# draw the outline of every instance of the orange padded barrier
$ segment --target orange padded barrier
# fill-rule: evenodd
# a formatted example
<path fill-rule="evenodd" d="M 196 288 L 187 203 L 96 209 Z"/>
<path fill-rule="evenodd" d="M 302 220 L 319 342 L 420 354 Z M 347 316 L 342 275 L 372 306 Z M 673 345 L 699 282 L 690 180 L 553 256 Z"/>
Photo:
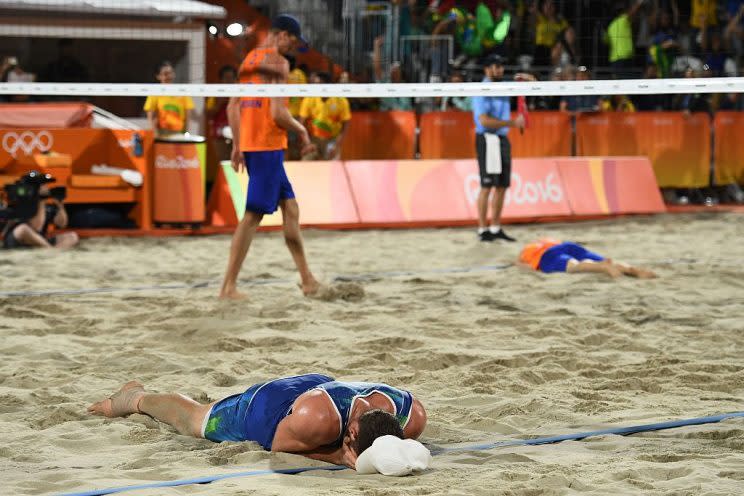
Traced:
<path fill-rule="evenodd" d="M 649 160 L 644 157 L 619 157 L 601 158 L 593 157 L 591 158 L 559 158 L 555 160 L 566 189 L 567 196 L 573 215 L 605 215 L 635 213 L 660 213 L 666 210 Z"/>
<path fill-rule="evenodd" d="M 700 113 L 687 116 L 680 113 L 662 112 L 648 113 L 610 113 L 578 116 L 576 126 L 577 154 L 581 156 L 646 156 L 651 160 L 659 187 L 703 187 L 709 185 L 709 171 L 711 154 L 710 139 L 710 120 L 707 114 Z"/>
<path fill-rule="evenodd" d="M 518 129 L 511 129 L 508 135 L 512 145 L 512 156 L 518 158 L 571 156 L 571 148 L 572 134 L 570 116 L 564 112 L 536 112 L 529 113 L 529 125 L 522 134 Z M 512 118 L 516 117 L 515 113 Z"/>
<path fill-rule="evenodd" d="M 374 160 L 413 159 L 415 152 L 416 114 L 411 111 L 365 112 L 353 112 L 351 121 L 342 145 L 342 160 Z"/>
<path fill-rule="evenodd" d="M 421 115 L 419 148 L 422 159 L 467 158 L 475 158 L 475 126 L 472 113 L 456 111 L 426 113 Z M 522 133 L 515 129 L 510 130 L 508 136 L 512 146 L 512 156 L 518 158 L 566 156 L 571 155 L 571 126 L 569 114 L 561 112 L 532 112 L 529 118 L 529 127 Z"/>
<path fill-rule="evenodd" d="M 715 184 L 722 185 L 735 183 L 744 184 L 744 112 L 718 112 L 714 118 L 715 146 L 714 154 L 715 162 Z"/>
<path fill-rule="evenodd" d="M 475 142 L 475 127 L 472 113 L 460 111 L 448 111 L 444 112 L 429 112 L 421 115 L 419 145 L 421 159 L 455 159 L 472 158 L 476 157 Z"/>

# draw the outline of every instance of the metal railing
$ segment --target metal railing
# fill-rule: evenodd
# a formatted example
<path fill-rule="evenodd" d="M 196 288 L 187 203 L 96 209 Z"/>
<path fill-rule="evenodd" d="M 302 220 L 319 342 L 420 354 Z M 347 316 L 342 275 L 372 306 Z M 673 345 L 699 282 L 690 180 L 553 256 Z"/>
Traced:
<path fill-rule="evenodd" d="M 444 81 L 454 57 L 454 38 L 450 35 L 406 35 L 398 38 L 397 59 L 401 64 L 402 70 L 408 82 L 431 82 L 433 76 L 438 77 L 440 81 Z"/>

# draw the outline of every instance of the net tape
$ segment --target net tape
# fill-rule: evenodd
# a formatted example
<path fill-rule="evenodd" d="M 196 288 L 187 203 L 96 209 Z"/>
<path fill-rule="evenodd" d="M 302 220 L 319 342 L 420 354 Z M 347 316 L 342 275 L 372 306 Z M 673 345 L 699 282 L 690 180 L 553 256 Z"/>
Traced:
<path fill-rule="evenodd" d="M 394 83 L 360 84 L 174 84 L 66 83 L 0 83 L 0 95 L 95 96 L 179 96 L 202 97 L 323 97 L 338 96 L 352 98 L 475 96 L 547 96 L 712 93 L 729 93 L 744 92 L 744 77 L 726 78 L 633 79 L 629 80 L 565 81 L 478 83 Z"/>

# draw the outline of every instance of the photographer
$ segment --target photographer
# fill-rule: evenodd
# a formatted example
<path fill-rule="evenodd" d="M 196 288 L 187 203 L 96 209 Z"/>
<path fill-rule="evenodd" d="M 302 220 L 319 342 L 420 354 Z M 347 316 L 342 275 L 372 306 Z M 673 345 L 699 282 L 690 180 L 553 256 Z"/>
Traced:
<path fill-rule="evenodd" d="M 24 176 L 18 183 L 38 187 L 37 207 L 35 214 L 27 218 L 20 217 L 9 221 L 3 230 L 3 247 L 7 249 L 27 247 L 38 248 L 46 248 L 55 247 L 63 249 L 75 246 L 79 239 L 77 234 L 73 232 L 63 233 L 52 236 L 48 235 L 49 224 L 53 224 L 56 228 L 61 229 L 67 227 L 68 219 L 63 203 L 65 195 L 65 189 L 61 187 L 49 189 L 45 184 L 54 180 L 49 174 L 42 175 L 34 171 Z"/>

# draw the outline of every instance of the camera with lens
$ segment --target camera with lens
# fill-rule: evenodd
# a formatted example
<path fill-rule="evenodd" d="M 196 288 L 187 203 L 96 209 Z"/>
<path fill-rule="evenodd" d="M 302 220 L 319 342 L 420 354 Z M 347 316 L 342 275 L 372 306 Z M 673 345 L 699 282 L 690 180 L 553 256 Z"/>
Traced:
<path fill-rule="evenodd" d="M 42 186 L 55 181 L 54 177 L 47 173 L 41 173 L 37 171 L 31 171 L 15 182 L 4 186 L 0 201 L 0 220 L 11 220 L 22 221 L 32 218 L 38 212 L 40 200 L 51 198 L 61 201 L 66 197 L 66 188 L 62 186 L 42 191 Z"/>

